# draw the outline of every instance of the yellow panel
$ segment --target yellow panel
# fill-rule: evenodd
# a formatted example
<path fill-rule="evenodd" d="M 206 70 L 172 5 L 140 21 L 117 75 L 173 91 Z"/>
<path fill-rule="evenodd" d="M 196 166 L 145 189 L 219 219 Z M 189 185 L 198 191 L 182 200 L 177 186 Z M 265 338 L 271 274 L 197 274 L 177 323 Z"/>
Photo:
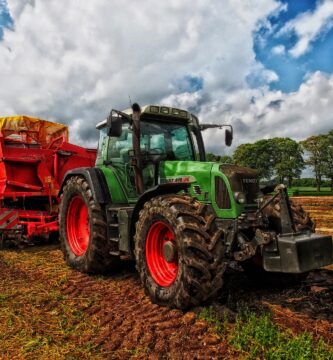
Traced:
<path fill-rule="evenodd" d="M 43 147 L 50 143 L 55 139 L 61 136 L 63 136 L 67 142 L 68 140 L 68 127 L 65 125 L 40 119 L 27 116 L 15 116 L 11 117 L 4 117 L 0 118 L 0 132 L 4 138 L 9 137 L 22 136 L 20 138 L 28 136 L 30 141 L 40 143 Z"/>

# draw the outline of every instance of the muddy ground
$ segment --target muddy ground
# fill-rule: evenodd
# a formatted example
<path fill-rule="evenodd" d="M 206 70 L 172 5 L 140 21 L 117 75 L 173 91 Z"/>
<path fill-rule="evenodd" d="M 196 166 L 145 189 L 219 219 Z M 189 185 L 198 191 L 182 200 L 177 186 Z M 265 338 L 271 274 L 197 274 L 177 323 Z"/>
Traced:
<path fill-rule="evenodd" d="M 61 252 L 56 245 L 17 250 L 5 250 L 0 253 L 0 359 L 89 359 L 93 358 L 126 359 L 192 359 L 199 358 L 236 359 L 247 355 L 241 353 L 231 346 L 227 336 L 216 332 L 215 327 L 198 317 L 202 307 L 185 313 L 153 305 L 144 294 L 137 274 L 132 263 L 124 263 L 119 272 L 104 276 L 89 276 L 73 271 L 65 266 Z M 227 328 L 232 327 L 234 318 L 240 309 L 246 307 L 255 311 L 265 308 L 270 310 L 276 323 L 283 329 L 290 329 L 293 333 L 310 332 L 316 337 L 321 337 L 333 347 L 333 267 L 313 271 L 307 279 L 296 285 L 285 289 L 261 287 L 247 279 L 239 268 L 233 267 L 227 270 L 225 285 L 218 298 L 213 304 L 214 308 L 228 316 Z M 317 227 L 321 232 L 333 234 L 333 197 L 324 198 L 301 198 L 297 199 L 313 216 L 317 223 Z"/>

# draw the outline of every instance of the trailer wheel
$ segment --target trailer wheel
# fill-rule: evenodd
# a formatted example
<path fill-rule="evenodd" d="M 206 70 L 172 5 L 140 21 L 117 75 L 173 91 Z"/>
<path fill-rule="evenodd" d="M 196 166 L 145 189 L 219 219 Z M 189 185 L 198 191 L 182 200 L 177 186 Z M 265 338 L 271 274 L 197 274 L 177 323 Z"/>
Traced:
<path fill-rule="evenodd" d="M 60 239 L 61 246 L 66 262 L 73 268 L 86 273 L 100 273 L 110 269 L 116 266 L 119 260 L 117 256 L 110 255 L 110 246 L 107 240 L 107 225 L 104 212 L 100 205 L 94 199 L 88 183 L 82 177 L 74 176 L 67 181 L 64 187 L 60 206 L 59 217 Z"/>
<path fill-rule="evenodd" d="M 136 266 L 145 289 L 146 294 L 150 297 L 153 302 L 161 305 L 183 309 L 197 305 L 206 300 L 213 298 L 224 283 L 222 279 L 225 268 L 224 257 L 224 246 L 222 241 L 223 231 L 216 228 L 215 217 L 210 207 L 188 196 L 167 195 L 154 198 L 146 203 L 139 216 L 139 220 L 136 225 L 135 246 Z"/>

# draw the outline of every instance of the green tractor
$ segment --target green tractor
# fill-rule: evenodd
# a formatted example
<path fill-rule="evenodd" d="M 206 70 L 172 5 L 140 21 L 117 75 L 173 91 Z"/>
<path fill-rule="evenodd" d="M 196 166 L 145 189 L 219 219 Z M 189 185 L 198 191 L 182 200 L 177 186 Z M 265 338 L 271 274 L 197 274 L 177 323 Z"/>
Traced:
<path fill-rule="evenodd" d="M 223 274 L 229 261 L 238 261 L 248 274 L 258 277 L 280 274 L 291 277 L 332 263 L 332 237 L 314 234 L 314 225 L 305 212 L 290 201 L 283 185 L 276 186 L 274 195 L 268 195 L 273 189 L 260 189 L 256 172 L 248 168 L 205 161 L 205 154 L 202 131 L 208 128 L 226 128 L 225 133 L 225 144 L 231 145 L 233 134 L 231 125 L 199 124 L 197 117 L 187 111 L 164 106 L 146 106 L 141 109 L 137 103 L 131 109 L 123 112 L 112 110 L 108 118 L 97 125 L 100 135 L 95 168 L 79 168 L 66 173 L 61 192 L 60 219 L 60 235 L 62 251 L 68 264 L 81 272 L 96 273 L 116 269 L 121 259 L 135 259 L 137 269 L 146 293 L 154 303 L 182 309 L 197 305 L 215 296 L 223 285 Z"/>

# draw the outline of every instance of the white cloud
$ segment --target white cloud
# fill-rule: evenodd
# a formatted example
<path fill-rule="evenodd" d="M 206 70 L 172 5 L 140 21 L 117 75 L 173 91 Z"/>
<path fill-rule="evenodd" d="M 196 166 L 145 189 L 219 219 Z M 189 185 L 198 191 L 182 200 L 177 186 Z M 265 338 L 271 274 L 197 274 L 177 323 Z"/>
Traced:
<path fill-rule="evenodd" d="M 8 5 L 15 22 L 15 32 L 5 31 L 4 41 L 0 42 L 0 103 L 1 115 L 20 114 L 24 113 L 70 124 L 72 141 L 90 146 L 95 143 L 98 135 L 94 125 L 107 115 L 111 107 L 128 108 L 128 96 L 142 104 L 163 102 L 193 110 L 206 122 L 231 122 L 235 128 L 235 144 L 271 136 L 289 136 L 301 139 L 311 134 L 325 131 L 333 127 L 332 78 L 319 73 L 310 74 L 297 92 L 289 94 L 268 90 L 267 84 L 278 79 L 277 75 L 256 61 L 253 49 L 253 32 L 258 28 L 258 22 L 281 6 L 276 1 L 260 0 L 226 0 L 222 2 L 211 0 L 191 0 L 160 2 L 146 0 L 139 5 L 133 0 L 128 0 L 125 5 L 115 0 L 98 0 L 87 2 L 76 0 L 10 0 Z M 203 89 L 192 93 L 174 94 L 174 84 L 187 75 L 203 79 Z M 209 137 L 209 149 L 219 152 L 223 144 L 222 136 L 218 131 L 204 135 Z M 249 89 L 246 80 L 252 74 L 261 85 L 256 89 Z"/>
<path fill-rule="evenodd" d="M 12 16 L 16 19 L 18 19 L 23 12 L 27 6 L 34 6 L 35 2 L 35 0 L 7 0 L 8 7 Z M 4 0 L 3 0 L 3 1 L 7 2 Z"/>
<path fill-rule="evenodd" d="M 204 102 L 199 115 L 202 121 L 208 123 L 231 123 L 235 129 L 235 142 L 233 148 L 242 143 L 255 141 L 262 138 L 281 137 L 290 137 L 297 140 L 301 140 L 313 134 L 326 133 L 333 128 L 333 75 L 326 75 L 318 71 L 308 76 L 307 80 L 301 85 L 298 91 L 287 94 L 280 91 L 271 91 L 264 87 L 257 89 L 240 89 L 231 93 L 220 91 L 211 102 Z M 202 91 L 192 94 L 183 94 L 179 96 L 171 96 L 165 101 L 180 107 L 191 107 L 201 102 L 205 95 Z M 217 153 L 222 153 L 226 151 L 223 145 L 223 136 L 221 132 L 207 130 L 204 134 L 208 150 Z"/>
<path fill-rule="evenodd" d="M 286 50 L 284 45 L 278 45 L 272 48 L 272 53 L 276 55 L 281 55 L 285 54 L 285 50 Z"/>
<path fill-rule="evenodd" d="M 15 22 L 15 32 L 5 31 L 4 41 L 0 43 L 0 108 L 2 114 L 26 113 L 68 123 L 76 119 L 82 119 L 82 125 L 73 129 L 83 135 L 82 139 L 97 138 L 93 125 L 107 114 L 111 106 L 120 108 L 128 106 L 128 94 L 134 100 L 142 103 L 157 102 L 172 93 L 174 82 L 189 74 L 203 78 L 206 92 L 212 94 L 221 88 L 231 91 L 246 86 L 246 77 L 256 65 L 252 44 L 252 33 L 256 28 L 258 21 L 276 9 L 280 5 L 274 0 L 227 0 L 219 2 L 208 0 L 161 1 L 147 0 L 140 2 L 130 0 L 125 3 L 114 0 L 97 0 L 89 2 L 74 0 L 10 0 L 8 5 Z M 268 81 L 272 74 L 263 70 L 263 77 Z"/>
<path fill-rule="evenodd" d="M 321 35 L 333 27 L 333 0 L 325 0 L 320 2 L 319 2 L 314 12 L 306 12 L 299 15 L 294 19 L 288 22 L 280 31 L 278 35 L 294 32 L 297 35 L 298 39 L 294 47 L 292 47 L 289 51 L 292 56 L 296 58 L 301 56 L 309 51 L 312 43 Z"/>

